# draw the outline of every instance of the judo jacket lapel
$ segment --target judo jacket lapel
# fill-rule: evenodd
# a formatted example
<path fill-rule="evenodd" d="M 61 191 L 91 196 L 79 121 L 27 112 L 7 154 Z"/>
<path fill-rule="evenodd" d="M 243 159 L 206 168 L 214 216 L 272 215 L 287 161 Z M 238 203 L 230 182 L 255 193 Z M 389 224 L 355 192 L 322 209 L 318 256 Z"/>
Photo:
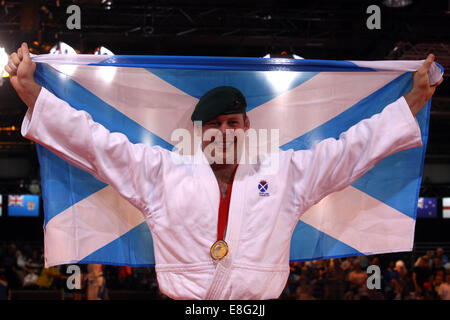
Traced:
<path fill-rule="evenodd" d="M 214 300 L 225 299 L 224 294 L 227 293 L 223 291 L 227 288 L 227 283 L 230 278 L 231 269 L 233 258 L 238 250 L 245 204 L 246 192 L 246 177 L 250 171 L 249 165 L 238 165 L 233 183 L 229 210 L 227 230 L 225 240 L 227 242 L 229 249 L 227 256 L 223 259 L 218 261 L 213 261 L 216 265 L 216 269 L 209 288 L 206 293 L 205 300 Z"/>

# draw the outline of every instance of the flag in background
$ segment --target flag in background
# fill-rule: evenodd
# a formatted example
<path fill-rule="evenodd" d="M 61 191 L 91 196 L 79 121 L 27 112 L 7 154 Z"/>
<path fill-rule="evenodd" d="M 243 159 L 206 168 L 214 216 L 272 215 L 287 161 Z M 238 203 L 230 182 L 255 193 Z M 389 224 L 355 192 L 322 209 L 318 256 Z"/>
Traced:
<path fill-rule="evenodd" d="M 32 57 L 37 64 L 35 78 L 39 83 L 77 109 L 86 110 L 93 118 L 111 131 L 124 132 L 131 142 L 157 145 L 172 150 L 171 133 L 176 128 L 192 129 L 190 116 L 198 99 L 207 91 L 217 86 L 232 85 L 242 91 L 247 101 L 247 111 L 254 129 L 280 129 L 281 149 L 306 150 L 325 138 L 334 137 L 360 121 L 382 111 L 384 107 L 409 91 L 412 83 L 412 73 L 422 65 L 422 61 L 343 61 L 199 57 L 64 55 L 42 55 Z M 422 133 L 423 147 L 402 151 L 385 159 L 346 189 L 330 195 L 304 213 L 293 234 L 290 253 L 291 261 L 296 261 L 412 250 L 418 197 L 427 140 L 430 100 L 417 116 Z M 68 239 L 62 243 L 50 243 L 45 239 L 45 266 L 67 263 L 92 263 L 137 266 L 154 265 L 152 237 L 143 216 L 115 192 L 111 187 L 60 159 L 46 149 L 38 146 L 45 217 L 45 233 L 54 232 L 62 233 Z M 433 84 L 443 75 L 440 67 L 434 63 L 430 77 Z M 98 232 L 110 234 L 109 239 L 101 242 L 93 236 Z M 87 237 L 82 246 L 72 239 Z M 63 258 L 57 254 L 62 251 L 71 258 Z"/>
<path fill-rule="evenodd" d="M 419 197 L 418 202 L 417 213 L 417 217 L 420 218 L 437 218 L 437 198 L 427 198 Z"/>
<path fill-rule="evenodd" d="M 444 197 L 442 200 L 442 207 L 443 205 L 442 211 L 443 209 L 442 214 L 443 218 L 450 218 L 450 197 Z"/>
<path fill-rule="evenodd" d="M 8 216 L 17 217 L 39 217 L 39 205 L 40 197 L 37 195 L 8 195 Z"/>

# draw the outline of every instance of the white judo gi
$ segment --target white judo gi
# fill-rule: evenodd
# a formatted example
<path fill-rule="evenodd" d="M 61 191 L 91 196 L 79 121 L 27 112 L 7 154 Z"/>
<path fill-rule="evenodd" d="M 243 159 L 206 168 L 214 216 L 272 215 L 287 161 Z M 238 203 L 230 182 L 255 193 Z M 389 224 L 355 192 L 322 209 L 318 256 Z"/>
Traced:
<path fill-rule="evenodd" d="M 87 171 L 116 189 L 121 195 L 142 212 L 150 229 L 153 238 L 157 277 L 160 290 L 173 299 L 277 299 L 285 286 L 289 273 L 290 240 L 294 229 L 302 213 L 330 193 L 345 188 L 387 156 L 402 150 L 422 145 L 420 129 L 403 96 L 386 107 L 381 113 L 360 122 L 341 135 L 338 140 L 330 138 L 318 143 L 311 150 L 297 151 L 289 150 L 278 153 L 279 168 L 277 174 L 269 173 L 265 164 L 239 164 L 234 179 L 225 240 L 229 247 L 229 253 L 223 260 L 213 261 L 210 255 L 210 247 L 216 241 L 220 193 L 217 181 L 211 167 L 206 164 L 177 164 L 172 161 L 171 152 L 162 148 L 130 143 L 124 134 L 110 132 L 92 119 L 86 112 L 74 109 L 43 88 L 34 107 L 28 110 L 22 124 L 22 135 L 46 147 L 76 166 Z M 264 180 L 269 186 L 267 195 L 261 196 L 258 184 Z"/>

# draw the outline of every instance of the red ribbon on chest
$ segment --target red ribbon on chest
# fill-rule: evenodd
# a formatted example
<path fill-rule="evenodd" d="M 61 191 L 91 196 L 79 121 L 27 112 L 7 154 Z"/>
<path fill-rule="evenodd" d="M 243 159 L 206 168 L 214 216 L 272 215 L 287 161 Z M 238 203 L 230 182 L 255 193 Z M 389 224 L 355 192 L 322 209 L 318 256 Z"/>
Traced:
<path fill-rule="evenodd" d="M 230 202 L 231 198 L 232 187 L 237 166 L 232 175 L 231 182 L 228 184 L 226 196 L 224 199 L 222 196 L 222 194 L 220 194 L 220 200 L 218 218 L 218 225 L 217 240 L 224 240 L 224 235 L 228 220 Z"/>

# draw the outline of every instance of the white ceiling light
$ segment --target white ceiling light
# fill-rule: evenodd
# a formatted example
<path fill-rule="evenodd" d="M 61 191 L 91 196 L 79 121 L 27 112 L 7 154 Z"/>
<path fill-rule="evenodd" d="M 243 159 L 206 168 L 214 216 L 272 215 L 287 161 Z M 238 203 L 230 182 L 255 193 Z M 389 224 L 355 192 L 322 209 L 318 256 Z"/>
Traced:
<path fill-rule="evenodd" d="M 4 69 L 8 62 L 8 55 L 5 50 L 5 48 L 1 47 L 0 48 L 0 69 L 2 73 L 2 78 L 6 77 L 10 76 L 9 75 Z"/>
<path fill-rule="evenodd" d="M 77 53 L 72 47 L 67 44 L 63 42 L 59 42 L 59 43 L 51 48 L 50 53 L 51 54 L 66 54 L 70 55 L 73 54 L 77 54 Z M 61 65 L 58 69 L 63 73 L 69 76 L 73 75 L 77 68 L 77 66 L 75 65 L 66 64 L 65 65 Z"/>
<path fill-rule="evenodd" d="M 77 52 L 72 47 L 67 44 L 63 42 L 59 42 L 57 45 L 53 46 L 50 50 L 50 54 L 77 54 Z"/>
<path fill-rule="evenodd" d="M 297 72 L 287 71 L 266 71 L 265 74 L 275 91 L 280 93 L 286 91 L 290 86 L 292 82 L 298 74 Z M 290 55 L 289 56 L 284 50 L 281 55 L 275 55 L 275 58 L 271 53 L 266 54 L 263 58 L 272 58 L 279 59 L 286 55 L 285 59 L 304 59 L 304 58 L 294 54 Z"/>
<path fill-rule="evenodd" d="M 96 48 L 94 52 L 95 55 L 114 55 L 114 53 L 108 49 L 102 46 L 101 46 L 97 48 Z"/>

